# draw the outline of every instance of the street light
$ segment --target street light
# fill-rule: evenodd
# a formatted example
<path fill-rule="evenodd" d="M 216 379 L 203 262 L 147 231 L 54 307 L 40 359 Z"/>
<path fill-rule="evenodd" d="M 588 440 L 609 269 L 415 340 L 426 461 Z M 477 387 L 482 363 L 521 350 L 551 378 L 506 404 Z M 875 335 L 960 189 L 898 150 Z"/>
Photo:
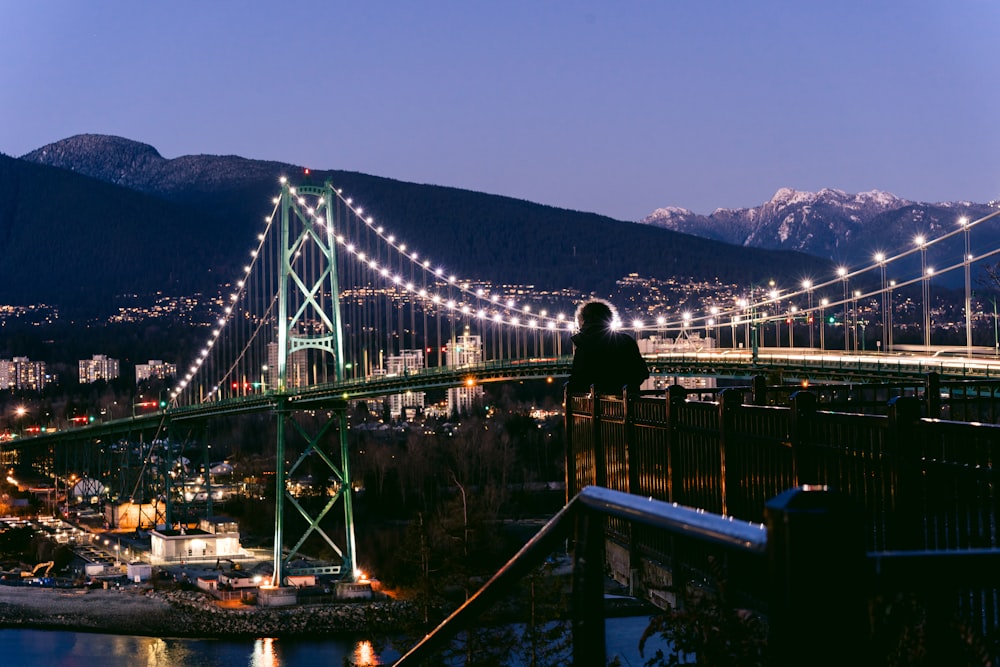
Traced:
<path fill-rule="evenodd" d="M 852 297 L 851 303 L 852 321 L 851 326 L 854 342 L 853 351 L 856 353 L 863 348 L 863 343 L 859 345 L 858 334 L 858 326 L 859 322 L 857 304 L 862 292 L 859 290 L 854 290 Z"/>
<path fill-rule="evenodd" d="M 922 297 L 923 305 L 924 333 L 924 345 L 929 350 L 930 342 L 929 285 L 926 262 L 926 244 L 924 235 L 916 235 L 913 242 L 920 247 L 921 261 Z"/>
<path fill-rule="evenodd" d="M 794 321 L 798 308 L 792 304 L 789 308 L 789 312 L 790 314 L 788 319 L 789 331 L 789 347 L 794 349 Z"/>
<path fill-rule="evenodd" d="M 825 318 L 824 314 L 825 308 L 829 303 L 829 299 L 823 297 L 820 301 L 820 306 L 819 310 L 820 316 L 820 347 L 821 351 L 825 351 Z"/>
<path fill-rule="evenodd" d="M 813 314 L 813 297 L 812 288 L 813 284 L 810 279 L 804 279 L 801 284 L 803 288 L 807 291 L 808 305 L 808 318 L 812 318 Z M 814 328 L 813 323 L 807 321 L 809 324 L 809 346 L 811 350 L 814 346 Z"/>
<path fill-rule="evenodd" d="M 929 352 L 931 340 L 931 324 L 929 304 L 930 302 L 930 279 L 934 272 L 934 267 L 927 267 L 924 274 L 924 279 L 926 298 L 928 306 L 925 309 L 925 346 Z"/>
<path fill-rule="evenodd" d="M 972 257 L 970 249 L 970 234 L 969 219 L 964 216 L 959 219 L 959 225 L 963 228 L 965 244 L 965 249 L 963 259 L 965 283 L 965 316 L 967 356 L 971 357 L 972 351 L 971 305 L 971 263 Z"/>
<path fill-rule="evenodd" d="M 844 328 L 844 338 L 845 336 L 844 346 L 845 352 L 850 350 L 849 344 L 848 323 L 848 269 L 842 266 L 837 268 L 837 273 L 843 282 L 843 291 L 844 295 L 843 299 L 844 311 L 844 320 L 843 324 Z"/>
<path fill-rule="evenodd" d="M 893 290 L 896 285 L 896 280 L 889 280 L 888 285 L 888 301 L 889 305 L 888 314 L 888 351 L 892 352 L 894 346 L 893 339 L 893 313 L 894 307 L 893 294 Z"/>
<path fill-rule="evenodd" d="M 780 318 L 778 306 L 778 298 L 779 294 L 778 290 L 774 288 L 774 282 L 773 280 L 769 282 L 772 287 L 768 293 L 770 300 L 774 302 L 775 325 L 776 335 L 775 347 L 779 348 L 781 343 L 780 338 Z"/>
<path fill-rule="evenodd" d="M 743 310 L 746 323 L 744 327 L 744 347 L 749 348 L 751 344 L 750 327 L 750 321 L 751 319 L 749 311 L 749 300 L 745 298 L 738 299 L 739 308 Z M 734 349 L 736 346 L 734 338 Z"/>
<path fill-rule="evenodd" d="M 23 406 L 18 406 L 15 410 L 15 414 L 17 418 L 18 428 L 18 432 L 20 436 L 23 436 L 23 419 L 27 412 L 27 407 Z"/>
<path fill-rule="evenodd" d="M 888 351 L 889 346 L 888 339 L 888 296 L 886 274 L 885 254 L 881 252 L 877 252 L 873 257 L 880 267 L 881 281 L 880 292 L 881 296 L 882 322 L 882 334 L 881 338 L 882 344 L 882 349 Z"/>

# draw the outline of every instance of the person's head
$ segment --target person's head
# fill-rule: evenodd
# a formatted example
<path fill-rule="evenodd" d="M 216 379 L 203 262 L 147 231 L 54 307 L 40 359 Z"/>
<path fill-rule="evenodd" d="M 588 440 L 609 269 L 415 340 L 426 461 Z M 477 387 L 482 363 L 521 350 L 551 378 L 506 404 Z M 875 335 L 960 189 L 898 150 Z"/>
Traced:
<path fill-rule="evenodd" d="M 576 311 L 576 320 L 578 327 L 582 329 L 586 327 L 599 325 L 607 327 L 610 327 L 615 318 L 615 308 L 609 303 L 601 299 L 594 299 L 581 304 Z"/>

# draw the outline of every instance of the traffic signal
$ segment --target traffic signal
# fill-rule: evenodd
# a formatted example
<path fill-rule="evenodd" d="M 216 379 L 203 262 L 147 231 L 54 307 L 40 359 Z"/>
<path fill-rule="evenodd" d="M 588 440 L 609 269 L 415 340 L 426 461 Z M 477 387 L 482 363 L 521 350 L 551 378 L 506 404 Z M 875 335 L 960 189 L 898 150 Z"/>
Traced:
<path fill-rule="evenodd" d="M 835 323 L 835 318 L 834 316 L 830 316 L 827 321 L 831 324 Z"/>

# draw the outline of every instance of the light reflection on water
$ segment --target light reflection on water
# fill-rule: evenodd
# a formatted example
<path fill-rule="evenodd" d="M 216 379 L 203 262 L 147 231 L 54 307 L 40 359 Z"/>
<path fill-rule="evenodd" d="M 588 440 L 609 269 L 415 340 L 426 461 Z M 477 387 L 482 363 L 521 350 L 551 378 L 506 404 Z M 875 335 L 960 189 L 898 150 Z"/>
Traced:
<path fill-rule="evenodd" d="M 223 640 L 138 637 L 105 634 L 21 629 L 0 629 L 0 667 L 193 667 L 304 667 L 354 665 L 361 667 L 392 664 L 401 654 L 391 648 L 377 651 L 371 641 L 346 639 L 280 639 L 268 638 Z M 622 664 L 628 666 L 642 665 L 646 661 L 638 654 L 637 643 L 648 622 L 644 616 L 606 620 L 608 657 L 618 656 Z M 652 641 L 647 651 L 655 650 L 656 641 Z"/>
<path fill-rule="evenodd" d="M 340 666 L 348 656 L 357 665 L 379 665 L 379 659 L 370 642 L 345 639 L 300 640 L 266 638 L 226 640 L 138 637 L 90 633 L 17 629 L 2 629 L 0 633 L 0 645 L 4 649 L 0 665 L 22 667 L 151 667 L 300 667 L 320 665 Z M 392 653 L 393 660 L 399 653 Z"/>
<path fill-rule="evenodd" d="M 353 656 L 353 663 L 358 666 L 365 667 L 369 666 L 380 665 L 381 663 L 377 655 L 371 642 L 366 640 L 358 642 L 355 648 Z"/>
<path fill-rule="evenodd" d="M 274 638 L 262 638 L 255 641 L 253 654 L 250 663 L 250 667 L 279 667 L 281 663 L 278 657 Z"/>

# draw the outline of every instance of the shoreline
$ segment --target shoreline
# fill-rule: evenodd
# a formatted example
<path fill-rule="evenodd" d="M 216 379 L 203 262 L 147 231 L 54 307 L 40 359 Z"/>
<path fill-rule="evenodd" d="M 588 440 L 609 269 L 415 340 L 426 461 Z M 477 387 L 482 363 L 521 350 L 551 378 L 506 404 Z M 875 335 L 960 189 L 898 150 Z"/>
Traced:
<path fill-rule="evenodd" d="M 126 635 L 204 639 L 259 637 L 290 638 L 331 638 L 364 634 L 379 634 L 397 632 L 413 618 L 413 609 L 408 603 L 395 601 L 347 602 L 340 604 L 302 605 L 274 608 L 241 607 L 233 608 L 223 607 L 201 592 L 187 591 L 156 592 L 151 590 L 123 589 L 58 589 L 0 586 L 0 629 L 58 630 Z"/>

